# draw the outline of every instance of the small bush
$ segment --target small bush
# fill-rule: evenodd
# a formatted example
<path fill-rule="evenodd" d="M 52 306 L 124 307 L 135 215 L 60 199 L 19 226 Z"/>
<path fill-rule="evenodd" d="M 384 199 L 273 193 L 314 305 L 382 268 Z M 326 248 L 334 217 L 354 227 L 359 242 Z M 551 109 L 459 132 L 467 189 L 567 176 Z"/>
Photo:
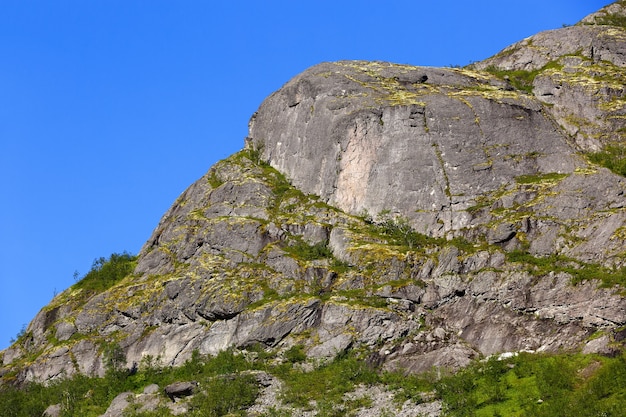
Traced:
<path fill-rule="evenodd" d="M 333 255 L 331 251 L 326 244 L 327 243 L 322 242 L 312 245 L 304 241 L 300 240 L 296 244 L 286 247 L 285 250 L 292 255 L 307 261 L 326 258 L 333 259 Z"/>
<path fill-rule="evenodd" d="M 292 363 L 297 363 L 304 362 L 307 357 L 302 346 L 300 345 L 295 345 L 291 347 L 291 348 L 284 352 L 284 358 L 288 361 Z"/>
<path fill-rule="evenodd" d="M 551 272 L 563 272 L 569 274 L 572 278 L 572 283 L 575 284 L 590 280 L 599 280 L 603 286 L 608 287 L 616 285 L 626 286 L 626 267 L 612 269 L 598 264 L 586 263 L 561 255 L 554 254 L 549 256 L 541 257 L 533 255 L 524 250 L 514 250 L 506 254 L 507 261 L 517 263 L 522 263 L 528 266 L 527 271 L 534 276 L 541 276 L 549 274 Z"/>
<path fill-rule="evenodd" d="M 202 391 L 194 396 L 191 403 L 192 407 L 189 414 L 191 416 L 214 417 L 219 417 L 228 415 L 233 416 L 244 416 L 244 410 L 254 403 L 259 393 L 259 388 L 256 379 L 251 375 L 234 375 L 230 376 L 218 377 L 203 384 Z"/>
<path fill-rule="evenodd" d="M 311 401 L 340 404 L 345 393 L 353 390 L 356 385 L 360 384 L 369 385 L 379 381 L 379 375 L 364 362 L 352 355 L 345 355 L 337 358 L 329 363 L 309 372 L 303 372 L 291 368 L 283 370 L 283 379 L 285 383 L 285 390 L 283 394 L 283 400 L 298 407 L 309 408 Z"/>
<path fill-rule="evenodd" d="M 533 84 L 535 77 L 545 70 L 552 69 L 559 69 L 563 66 L 556 61 L 550 61 L 545 66 L 540 69 L 531 71 L 521 70 L 505 70 L 492 66 L 486 68 L 486 71 L 500 78 L 508 79 L 508 80 L 515 89 L 531 94 L 533 90 Z"/>
<path fill-rule="evenodd" d="M 88 293 L 98 293 L 108 289 L 127 276 L 132 273 L 135 267 L 136 256 L 131 255 L 126 252 L 120 254 L 116 253 L 111 254 L 108 259 L 101 257 L 94 260 L 91 270 L 79 281 L 73 285 L 73 289 L 81 289 Z"/>
<path fill-rule="evenodd" d="M 435 242 L 435 239 L 429 237 L 414 230 L 407 219 L 403 217 L 388 217 L 383 214 L 378 222 L 372 225 L 389 241 L 389 244 L 405 247 L 409 250 L 414 250 L 418 248 Z"/>

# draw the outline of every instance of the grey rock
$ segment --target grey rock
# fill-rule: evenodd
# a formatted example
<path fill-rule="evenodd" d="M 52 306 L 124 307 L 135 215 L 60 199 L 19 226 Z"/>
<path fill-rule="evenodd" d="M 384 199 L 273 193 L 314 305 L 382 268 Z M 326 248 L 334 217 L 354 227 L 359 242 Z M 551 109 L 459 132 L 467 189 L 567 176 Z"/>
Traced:
<path fill-rule="evenodd" d="M 495 244 L 504 243 L 508 241 L 513 238 L 516 234 L 516 230 L 515 225 L 511 224 L 502 223 L 498 224 L 496 228 L 490 231 L 487 235 L 487 241 L 491 244 Z"/>
<path fill-rule="evenodd" d="M 496 79 L 476 79 L 469 72 L 404 66 L 384 63 L 338 62 L 317 65 L 291 80 L 285 87 L 264 102 L 251 122 L 249 144 L 263 150 L 263 156 L 270 164 L 286 174 L 293 184 L 304 191 L 319 195 L 326 201 L 356 215 L 364 210 L 375 214 L 389 208 L 407 215 L 419 232 L 435 235 L 469 226 L 471 219 L 462 209 L 471 205 L 474 196 L 489 192 L 520 175 L 541 172 L 571 172 L 579 163 L 562 135 L 555 131 L 552 123 L 541 115 L 541 107 L 528 97 L 503 97 L 501 93 L 468 95 L 463 101 L 448 93 L 435 93 L 440 88 L 460 89 L 486 82 L 497 90 Z M 310 85 L 295 107 L 287 106 L 290 94 L 302 84 Z M 535 160 L 513 165 L 509 162 L 513 155 L 523 155 L 535 150 L 541 155 Z M 345 101 L 346 106 L 337 112 L 328 110 L 322 105 L 330 101 Z M 333 95 L 333 86 L 347 86 L 351 95 Z M 428 76 L 428 92 L 415 84 L 425 72 Z M 472 168 L 478 163 L 489 164 L 490 169 L 476 170 Z M 506 136 L 501 136 L 501 125 L 508 123 Z M 331 91 L 329 94 L 306 95 L 317 91 Z M 464 120 L 481 120 L 478 124 L 468 125 Z M 287 137 L 300 137 L 301 141 L 289 141 Z M 421 123 L 412 123 L 418 114 Z"/>
<path fill-rule="evenodd" d="M 353 337 L 347 334 L 339 334 L 312 348 L 307 352 L 307 356 L 315 358 L 333 358 L 347 350 L 353 342 Z"/>
<path fill-rule="evenodd" d="M 626 64 L 625 29 L 620 27 L 609 27 L 602 25 L 602 19 L 609 13 L 626 15 L 622 5 L 616 3 L 585 18 L 579 25 L 540 33 L 512 45 L 493 57 L 472 66 L 478 69 L 493 67 L 506 70 L 539 70 L 551 63 L 553 67 L 539 73 L 533 83 L 534 95 L 541 101 L 548 104 L 546 108 L 565 131 L 575 139 L 577 145 L 586 150 L 597 150 L 607 144 L 620 139 L 619 130 L 624 127 L 623 116 L 626 112 L 623 105 L 625 95 L 619 75 L 615 76 Z"/>
<path fill-rule="evenodd" d="M 66 321 L 62 321 L 57 324 L 56 329 L 56 338 L 61 341 L 68 340 L 72 335 L 76 333 L 77 330 L 75 325 Z"/>
<path fill-rule="evenodd" d="M 448 344 L 427 352 L 401 356 L 386 362 L 385 369 L 410 373 L 422 373 L 436 368 L 451 369 L 459 369 L 466 366 L 478 357 L 478 353 L 470 348 L 461 344 Z"/>
<path fill-rule="evenodd" d="M 62 409 L 62 405 L 60 404 L 55 404 L 47 407 L 44 411 L 42 415 L 44 417 L 58 417 L 61 415 Z"/>
<path fill-rule="evenodd" d="M 156 384 L 150 384 L 144 388 L 142 392 L 147 395 L 153 394 L 157 394 L 158 393 L 160 389 L 158 385 Z"/>
<path fill-rule="evenodd" d="M 104 414 L 99 417 L 122 417 L 125 411 L 131 403 L 131 399 L 134 399 L 134 394 L 131 392 L 123 392 L 115 397 L 109 406 Z"/>
<path fill-rule="evenodd" d="M 609 335 L 604 335 L 600 337 L 592 340 L 591 340 L 585 344 L 583 348 L 582 353 L 587 354 L 600 354 L 609 356 L 613 356 L 616 352 L 614 348 L 611 348 L 609 344 L 611 341 Z"/>
<path fill-rule="evenodd" d="M 351 400 L 357 400 L 361 398 L 366 398 L 372 401 L 372 406 L 356 410 L 354 415 L 360 417 L 376 417 L 389 414 L 400 417 L 422 416 L 425 417 L 439 417 L 442 412 L 442 405 L 440 401 L 425 401 L 419 404 L 409 400 L 400 405 L 394 402 L 394 395 L 383 386 L 376 385 L 372 386 L 359 386 L 352 392 L 346 393 L 345 398 Z"/>
<path fill-rule="evenodd" d="M 167 385 L 164 389 L 165 394 L 169 397 L 172 402 L 175 402 L 176 398 L 184 397 L 188 396 L 193 395 L 197 388 L 198 383 L 194 381 L 180 381 L 182 382 L 177 382 Z"/>
<path fill-rule="evenodd" d="M 3 353 L 2 357 L 2 364 L 4 365 L 8 365 L 12 363 L 14 361 L 18 359 L 23 356 L 23 351 L 19 347 L 14 345 L 14 347 L 10 347 L 1 352 Z"/>

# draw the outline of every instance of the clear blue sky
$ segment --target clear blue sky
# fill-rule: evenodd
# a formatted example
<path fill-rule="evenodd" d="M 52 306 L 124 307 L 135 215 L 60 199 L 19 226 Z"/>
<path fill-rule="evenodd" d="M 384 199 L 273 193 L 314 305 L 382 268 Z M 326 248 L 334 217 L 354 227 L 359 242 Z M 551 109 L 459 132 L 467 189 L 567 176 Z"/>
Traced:
<path fill-rule="evenodd" d="M 302 1 L 116 0 L 3 0 L 0 10 L 0 170 L 0 349 L 4 348 L 51 298 L 74 283 L 73 272 L 86 273 L 95 258 L 125 251 L 137 253 L 167 209 L 183 190 L 207 171 L 213 163 L 243 148 L 248 120 L 264 98 L 301 71 L 319 62 L 347 59 L 379 60 L 418 65 L 440 66 L 463 65 L 489 57 L 510 44 L 538 32 L 571 24 L 611 2 L 595 0 L 457 1 Z"/>

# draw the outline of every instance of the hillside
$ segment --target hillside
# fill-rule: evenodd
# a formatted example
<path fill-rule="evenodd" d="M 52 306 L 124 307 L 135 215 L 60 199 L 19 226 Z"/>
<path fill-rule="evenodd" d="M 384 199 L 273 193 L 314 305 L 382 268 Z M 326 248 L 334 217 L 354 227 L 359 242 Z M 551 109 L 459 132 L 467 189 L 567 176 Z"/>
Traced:
<path fill-rule="evenodd" d="M 580 411 L 613 413 L 625 404 L 624 329 L 626 325 L 626 89 L 626 2 L 619 1 L 589 16 L 576 25 L 542 33 L 520 41 L 491 58 L 464 68 L 419 67 L 382 62 L 344 61 L 318 64 L 295 77 L 264 101 L 251 119 L 244 149 L 214 165 L 173 203 L 137 256 L 118 254 L 95 263 L 91 272 L 44 307 L 10 348 L 0 353 L 1 392 L 14 399 L 30 387 L 58 389 L 61 397 L 73 380 L 102 381 L 115 381 L 115 387 L 89 408 L 89 415 L 171 415 L 186 412 L 202 414 L 209 390 L 230 392 L 225 377 L 245 401 L 217 414 L 254 415 L 432 415 L 551 415 L 565 402 Z M 202 381 L 193 397 L 169 403 L 162 386 L 180 379 Z M 50 400 L 58 415 L 86 414 L 85 391 L 74 403 Z M 598 394 L 593 405 L 584 403 L 583 389 Z M 126 389 L 135 392 L 115 401 L 104 414 L 112 399 Z M 213 367 L 225 361 L 224 372 Z M 559 380 L 547 383 L 551 372 Z M 335 381 L 318 387 L 319 380 Z"/>

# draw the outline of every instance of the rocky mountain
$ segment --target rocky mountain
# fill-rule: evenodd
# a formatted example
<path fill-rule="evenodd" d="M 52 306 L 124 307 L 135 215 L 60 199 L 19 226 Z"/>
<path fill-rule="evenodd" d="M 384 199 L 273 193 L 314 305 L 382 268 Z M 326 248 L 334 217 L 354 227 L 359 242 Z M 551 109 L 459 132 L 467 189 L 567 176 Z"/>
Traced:
<path fill-rule="evenodd" d="M 129 369 L 149 356 L 163 366 L 180 366 L 197 353 L 214 355 L 228 348 L 245 349 L 255 345 L 282 352 L 299 345 L 308 358 L 324 361 L 351 349 L 360 351 L 381 369 L 420 373 L 436 368 L 459 369 L 476 359 L 506 352 L 579 351 L 609 355 L 621 351 L 626 315 L 626 179 L 590 161 L 589 154 L 609 149 L 626 149 L 626 2 L 618 1 L 572 26 L 537 34 L 507 48 L 495 56 L 465 68 L 418 67 L 381 62 L 344 61 L 319 64 L 298 75 L 265 100 L 251 119 L 244 149 L 215 165 L 176 200 L 139 253 L 132 273 L 95 290 L 80 283 L 63 292 L 39 312 L 15 344 L 1 353 L 2 383 L 48 382 L 78 374 L 103 375 L 112 348 Z"/>

